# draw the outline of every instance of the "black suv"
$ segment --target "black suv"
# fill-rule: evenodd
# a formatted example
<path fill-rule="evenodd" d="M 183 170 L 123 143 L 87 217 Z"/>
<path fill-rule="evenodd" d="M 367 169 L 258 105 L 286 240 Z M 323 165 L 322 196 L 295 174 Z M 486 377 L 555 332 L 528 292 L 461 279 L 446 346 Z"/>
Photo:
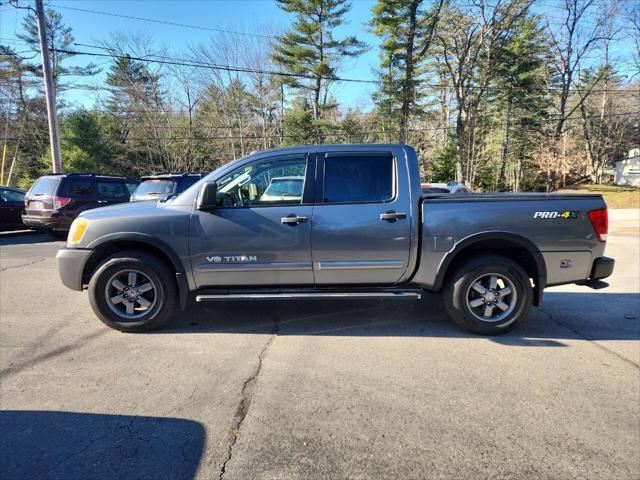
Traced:
<path fill-rule="evenodd" d="M 131 194 L 138 185 L 139 181 L 126 177 L 87 173 L 71 173 L 63 174 L 47 175 L 39 178 L 25 195 L 25 211 L 21 218 L 26 226 L 37 229 L 46 229 L 55 232 L 67 232 L 74 219 L 83 211 L 99 207 L 128 201 Z"/>
<path fill-rule="evenodd" d="M 208 174 L 206 173 L 193 173 L 175 174 L 160 174 L 141 177 L 141 182 L 131 196 L 130 201 L 163 200 L 167 198 L 179 194 Z"/>

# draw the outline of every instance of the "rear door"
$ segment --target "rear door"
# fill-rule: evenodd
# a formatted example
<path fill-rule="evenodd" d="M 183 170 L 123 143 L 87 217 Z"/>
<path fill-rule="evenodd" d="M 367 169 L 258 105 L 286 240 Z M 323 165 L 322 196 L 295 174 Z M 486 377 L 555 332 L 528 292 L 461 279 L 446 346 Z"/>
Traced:
<path fill-rule="evenodd" d="M 316 201 L 312 221 L 312 253 L 316 285 L 369 284 L 393 284 L 399 280 L 407 268 L 411 246 L 410 195 L 406 166 L 398 161 L 391 152 L 372 151 L 364 153 L 360 150 L 318 154 Z"/>
<path fill-rule="evenodd" d="M 0 189 L 0 227 L 5 228 L 14 228 L 22 225 L 21 215 L 24 208 L 24 194 L 18 191 L 7 189 Z"/>
<path fill-rule="evenodd" d="M 119 203 L 128 202 L 130 197 L 129 191 L 124 181 L 106 179 L 96 178 L 97 206 L 104 206 Z"/>
<path fill-rule="evenodd" d="M 88 175 L 83 175 L 79 176 L 71 175 L 64 179 L 58 191 L 59 204 L 64 215 L 68 220 L 72 220 L 81 212 L 98 206 L 96 195 L 95 182 L 92 176 Z"/>

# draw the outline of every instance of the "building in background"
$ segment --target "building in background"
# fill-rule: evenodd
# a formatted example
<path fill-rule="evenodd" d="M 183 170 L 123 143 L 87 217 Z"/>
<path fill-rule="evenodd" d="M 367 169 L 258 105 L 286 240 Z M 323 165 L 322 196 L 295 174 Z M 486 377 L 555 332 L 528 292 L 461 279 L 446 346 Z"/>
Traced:
<path fill-rule="evenodd" d="M 614 161 L 615 167 L 614 184 L 621 186 L 640 187 L 640 148 L 636 148 L 629 151 L 628 157 Z"/>

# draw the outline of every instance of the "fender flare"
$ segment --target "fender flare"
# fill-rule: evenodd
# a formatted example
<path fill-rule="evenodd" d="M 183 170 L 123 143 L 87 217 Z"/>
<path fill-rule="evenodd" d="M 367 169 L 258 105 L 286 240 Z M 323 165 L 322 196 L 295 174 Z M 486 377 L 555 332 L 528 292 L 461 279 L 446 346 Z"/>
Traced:
<path fill-rule="evenodd" d="M 439 266 L 434 285 L 434 290 L 440 290 L 443 284 L 449 268 L 455 259 L 461 252 L 479 242 L 490 240 L 506 241 L 515 244 L 524 249 L 532 256 L 536 265 L 537 274 L 536 285 L 534 289 L 534 304 L 537 305 L 541 302 L 544 289 L 546 285 L 547 271 L 543 255 L 535 244 L 524 236 L 508 232 L 498 231 L 490 231 L 476 234 L 466 237 L 455 244 L 454 248 L 444 257 Z"/>
<path fill-rule="evenodd" d="M 130 241 L 151 246 L 161 251 L 168 258 L 175 270 L 179 296 L 179 304 L 181 309 L 185 310 L 189 294 L 189 288 L 184 265 L 176 253 L 169 245 L 153 236 L 137 232 L 118 232 L 105 235 L 96 239 L 91 242 L 84 248 L 93 250 L 94 252 L 113 243 L 120 241 Z M 87 262 L 91 259 L 91 255 L 87 260 Z"/>

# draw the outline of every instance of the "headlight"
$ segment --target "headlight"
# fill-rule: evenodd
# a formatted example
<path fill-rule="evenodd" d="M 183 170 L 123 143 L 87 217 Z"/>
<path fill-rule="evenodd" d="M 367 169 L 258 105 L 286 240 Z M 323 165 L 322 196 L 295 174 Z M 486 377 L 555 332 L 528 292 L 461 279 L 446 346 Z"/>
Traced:
<path fill-rule="evenodd" d="M 67 238 L 67 242 L 69 246 L 78 244 L 81 240 L 84 234 L 89 223 L 89 221 L 83 217 L 79 217 L 74 220 L 72 224 Z"/>

